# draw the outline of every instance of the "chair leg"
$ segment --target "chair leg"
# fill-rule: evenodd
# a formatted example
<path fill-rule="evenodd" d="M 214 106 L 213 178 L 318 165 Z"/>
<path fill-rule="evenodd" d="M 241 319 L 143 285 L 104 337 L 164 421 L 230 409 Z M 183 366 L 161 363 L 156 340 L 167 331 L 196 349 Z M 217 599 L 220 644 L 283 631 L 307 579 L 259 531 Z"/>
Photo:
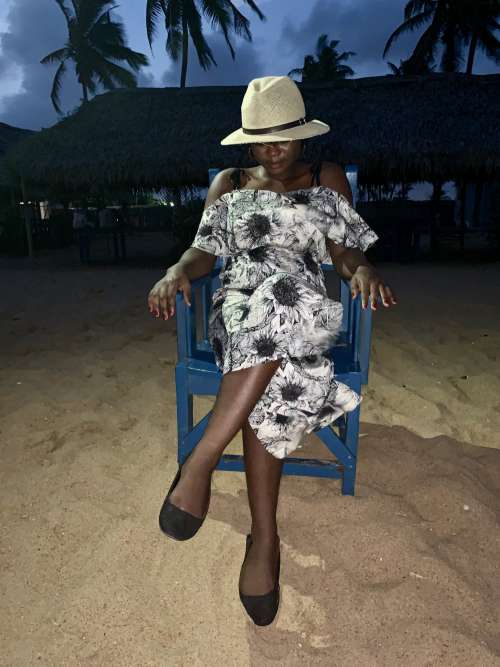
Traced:
<path fill-rule="evenodd" d="M 187 437 L 193 428 L 193 395 L 189 393 L 187 378 L 187 372 L 180 364 L 176 368 L 176 392 L 177 414 L 178 436 L 178 449 L 177 458 L 179 465 L 189 454 L 186 442 Z"/>
<path fill-rule="evenodd" d="M 354 489 L 356 472 L 359 429 L 360 405 L 353 411 L 347 413 L 345 427 L 345 435 L 344 442 L 352 455 L 352 459 L 350 465 L 344 467 L 342 485 L 342 494 L 347 495 L 354 495 Z"/>

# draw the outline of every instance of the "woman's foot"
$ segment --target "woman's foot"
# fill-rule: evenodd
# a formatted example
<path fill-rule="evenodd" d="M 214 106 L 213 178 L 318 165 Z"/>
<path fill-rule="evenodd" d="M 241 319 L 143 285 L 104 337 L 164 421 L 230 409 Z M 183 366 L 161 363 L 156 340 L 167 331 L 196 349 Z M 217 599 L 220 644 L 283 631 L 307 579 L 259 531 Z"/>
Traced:
<path fill-rule="evenodd" d="M 206 515 L 210 498 L 210 492 L 212 475 L 213 469 L 206 466 L 198 464 L 191 454 L 182 466 L 181 472 L 181 476 L 175 488 L 168 499 L 172 505 L 201 519 Z"/>
<path fill-rule="evenodd" d="M 264 595 L 273 590 L 276 584 L 276 578 L 278 558 L 280 552 L 279 548 L 280 542 L 278 535 L 274 535 L 266 537 L 262 537 L 252 534 L 252 542 L 245 560 L 241 568 L 239 584 L 240 592 L 244 595 Z"/>

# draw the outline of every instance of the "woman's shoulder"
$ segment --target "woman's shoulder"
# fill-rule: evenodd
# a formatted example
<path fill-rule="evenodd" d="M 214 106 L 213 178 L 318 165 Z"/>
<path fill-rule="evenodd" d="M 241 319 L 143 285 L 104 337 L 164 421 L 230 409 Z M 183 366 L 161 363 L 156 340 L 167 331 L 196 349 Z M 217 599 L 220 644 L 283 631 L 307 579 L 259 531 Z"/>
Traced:
<path fill-rule="evenodd" d="M 227 168 L 218 172 L 213 179 L 209 187 L 206 198 L 205 207 L 206 208 L 211 205 L 225 195 L 230 193 L 235 189 L 234 182 L 234 172 L 238 170 L 234 168 Z"/>
<path fill-rule="evenodd" d="M 320 183 L 321 185 L 326 187 L 345 197 L 352 205 L 352 191 L 344 169 L 340 164 L 323 160 L 321 164 Z"/>

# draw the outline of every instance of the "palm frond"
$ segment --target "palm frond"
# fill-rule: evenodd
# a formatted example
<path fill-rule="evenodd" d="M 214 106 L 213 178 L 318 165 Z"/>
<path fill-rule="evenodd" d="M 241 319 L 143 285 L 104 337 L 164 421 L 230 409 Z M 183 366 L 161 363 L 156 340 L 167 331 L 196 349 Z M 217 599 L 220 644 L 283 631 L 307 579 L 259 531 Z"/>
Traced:
<path fill-rule="evenodd" d="M 394 76 L 400 76 L 401 74 L 400 68 L 391 62 L 387 62 L 388 66 Z"/>
<path fill-rule="evenodd" d="M 164 14 L 164 9 L 160 0 L 147 0 L 146 7 L 146 29 L 148 41 L 152 51 L 152 43 L 156 33 L 158 22 Z"/>
<path fill-rule="evenodd" d="M 211 63 L 217 65 L 212 52 L 203 34 L 201 18 L 200 14 L 193 0 L 184 0 L 184 10 L 186 14 L 188 29 L 192 39 L 198 58 L 201 67 L 205 70 L 209 68 Z"/>
<path fill-rule="evenodd" d="M 487 29 L 478 30 L 478 48 L 482 51 L 498 65 L 500 64 L 500 41 L 496 37 L 493 32 Z"/>
<path fill-rule="evenodd" d="M 252 41 L 252 36 L 250 30 L 250 21 L 235 7 L 233 3 L 230 3 L 233 15 L 233 28 L 235 33 L 242 36 L 248 41 Z"/>
<path fill-rule="evenodd" d="M 385 58 L 392 45 L 402 34 L 416 30 L 425 25 L 428 21 L 432 19 L 432 10 L 425 11 L 404 21 L 391 35 L 387 41 L 383 52 L 382 57 Z"/>
<path fill-rule="evenodd" d="M 230 24 L 231 18 L 230 14 L 226 6 L 226 0 L 202 0 L 201 7 L 203 13 L 210 22 L 212 28 L 216 29 L 224 25 L 228 26 Z M 228 5 L 233 4 L 229 2 Z"/>
<path fill-rule="evenodd" d="M 462 55 L 463 43 L 460 35 L 457 33 L 456 26 L 450 23 L 445 28 L 442 35 L 441 40 L 444 46 L 441 61 L 441 67 L 444 72 L 458 72 L 463 61 Z"/>
<path fill-rule="evenodd" d="M 66 65 L 65 61 L 62 61 L 59 66 L 55 74 L 52 87 L 51 94 L 51 100 L 54 107 L 57 113 L 60 114 L 62 113 L 60 106 L 60 96 L 61 80 L 66 70 Z"/>
<path fill-rule="evenodd" d="M 98 74 L 101 84 L 108 89 L 113 89 L 117 87 L 134 88 L 137 86 L 137 81 L 135 75 L 128 70 L 108 60 L 102 60 L 99 67 Z"/>
<path fill-rule="evenodd" d="M 437 4 L 437 0 L 411 0 L 405 5 L 404 15 L 404 19 L 408 20 L 417 14 L 429 11 L 434 12 Z"/>
<path fill-rule="evenodd" d="M 165 27 L 167 32 L 166 49 L 167 53 L 171 56 L 175 63 L 177 62 L 182 50 L 182 39 L 183 35 L 182 22 L 182 0 L 170 0 L 166 6 L 165 4 Z"/>
<path fill-rule="evenodd" d="M 264 21 L 267 20 L 265 15 L 262 12 L 254 1 L 255 0 L 243 0 L 258 16 L 260 20 Z"/>
<path fill-rule="evenodd" d="M 68 55 L 68 51 L 66 47 L 62 47 L 64 48 L 59 49 L 48 54 L 48 55 L 41 59 L 40 63 L 45 65 L 46 64 L 51 64 L 63 61 Z"/>
<path fill-rule="evenodd" d="M 64 0 L 55 0 L 55 1 L 58 5 L 63 13 L 68 24 L 69 26 L 69 23 L 72 17 L 71 11 L 66 7 Z"/>
<path fill-rule="evenodd" d="M 81 31 L 85 34 L 90 31 L 93 25 L 109 12 L 118 6 L 114 4 L 114 0 L 79 0 L 73 4 L 75 4 L 75 11 Z"/>

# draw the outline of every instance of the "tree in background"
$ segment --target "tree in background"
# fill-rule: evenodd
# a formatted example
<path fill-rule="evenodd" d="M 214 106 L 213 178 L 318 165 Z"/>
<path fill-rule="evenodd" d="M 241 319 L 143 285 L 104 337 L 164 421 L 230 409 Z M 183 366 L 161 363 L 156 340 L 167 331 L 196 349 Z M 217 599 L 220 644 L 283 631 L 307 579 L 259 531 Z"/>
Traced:
<path fill-rule="evenodd" d="M 180 86 L 185 88 L 188 62 L 188 43 L 190 35 L 195 48 L 200 65 L 205 71 L 213 65 L 217 65 L 211 50 L 203 34 L 202 25 L 202 13 L 210 22 L 212 27 L 221 29 L 234 61 L 235 51 L 229 37 L 231 31 L 251 42 L 250 21 L 242 14 L 231 0 L 172 0 L 147 0 L 146 9 L 146 27 L 150 48 L 156 32 L 158 21 L 163 17 L 167 33 L 166 50 L 176 63 L 182 56 Z M 261 20 L 266 20 L 264 15 L 253 0 L 243 0 L 256 13 Z"/>
<path fill-rule="evenodd" d="M 498 64 L 500 63 L 500 43 L 494 34 L 500 27 L 498 22 L 500 15 L 500 0 L 410 0 L 405 6 L 403 23 L 391 34 L 384 48 L 383 57 L 385 58 L 392 45 L 400 35 L 417 30 L 429 24 L 420 37 L 411 56 L 405 63 L 411 73 L 426 73 L 435 62 L 438 49 L 442 48 L 440 67 L 445 72 L 458 72 L 463 62 L 464 47 L 469 46 L 466 72 L 471 75 L 475 53 L 478 47 Z"/>
<path fill-rule="evenodd" d="M 344 64 L 350 57 L 356 55 L 354 52 L 344 52 L 340 53 L 336 50 L 340 40 L 332 40 L 329 44 L 327 34 L 322 34 L 318 39 L 315 49 L 315 55 L 305 55 L 303 67 L 294 69 L 289 72 L 287 76 L 301 75 L 301 81 L 329 81 L 333 80 L 344 79 L 348 76 L 353 76 L 354 72 L 348 65 Z"/>
<path fill-rule="evenodd" d="M 412 75 L 429 74 L 434 71 L 434 67 L 429 65 L 428 63 L 422 63 L 410 62 L 407 60 L 400 60 L 400 65 L 398 66 L 391 62 L 388 62 L 389 68 L 393 76 L 403 76 Z"/>
<path fill-rule="evenodd" d="M 59 94 L 63 77 L 71 60 L 74 64 L 78 80 L 82 88 L 84 102 L 88 101 L 89 93 L 94 95 L 99 85 L 108 90 L 118 87 L 135 87 L 137 83 L 135 75 L 128 69 L 117 63 L 124 62 L 136 73 L 140 67 L 149 64 L 146 56 L 127 47 L 124 28 L 122 23 L 111 20 L 110 11 L 116 7 L 111 0 L 71 0 L 72 9 L 68 7 L 64 0 L 55 0 L 63 13 L 68 26 L 68 39 L 65 46 L 47 55 L 41 60 L 42 64 L 60 63 L 53 80 L 51 95 L 53 105 L 57 112 L 61 113 Z"/>

